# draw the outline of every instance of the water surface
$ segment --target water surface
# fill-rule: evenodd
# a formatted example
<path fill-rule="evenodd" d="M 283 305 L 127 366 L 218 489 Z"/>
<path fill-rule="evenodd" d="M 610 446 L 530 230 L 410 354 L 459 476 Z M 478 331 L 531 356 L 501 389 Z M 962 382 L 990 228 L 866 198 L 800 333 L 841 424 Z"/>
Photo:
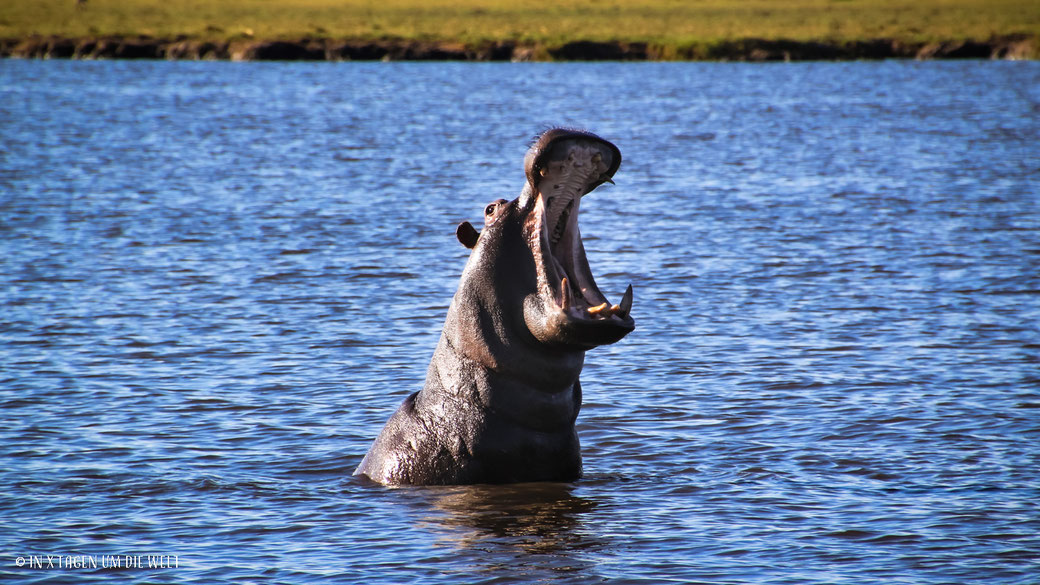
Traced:
<path fill-rule="evenodd" d="M 0 571 L 8 582 L 126 582 L 447 583 L 1038 583 L 1040 553 L 1040 64 L 1029 62 L 726 64 L 332 64 L 13 61 L 0 61 L 0 458 Z M 572 484 L 384 489 L 349 476 L 400 399 L 419 388 L 467 252 L 452 235 L 458 221 L 478 222 L 487 201 L 515 197 L 523 183 L 522 157 L 530 138 L 552 123 L 587 127 L 617 143 L 625 158 L 614 185 L 599 189 L 582 204 L 582 233 L 601 289 L 614 300 L 633 282 L 637 330 L 620 343 L 589 352 L 582 378 L 585 402 L 579 421 L 586 477 Z M 175 568 L 30 568 L 33 556 L 178 555 Z"/>

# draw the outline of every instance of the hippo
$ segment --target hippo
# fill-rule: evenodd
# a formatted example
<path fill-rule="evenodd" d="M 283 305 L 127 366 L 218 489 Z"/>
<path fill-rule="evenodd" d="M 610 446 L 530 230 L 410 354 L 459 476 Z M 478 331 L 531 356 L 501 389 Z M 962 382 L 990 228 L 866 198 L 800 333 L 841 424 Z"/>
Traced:
<path fill-rule="evenodd" d="M 466 221 L 455 230 L 458 240 L 471 250 L 450 307 L 422 389 L 407 397 L 386 424 L 353 474 L 387 486 L 531 482 L 540 481 L 569 482 L 581 477 L 582 463 L 575 423 L 583 399 L 579 380 L 586 350 L 618 341 L 634 330 L 631 284 L 617 304 L 611 304 L 597 286 L 586 257 L 578 225 L 581 198 L 614 176 L 622 157 L 614 144 L 586 131 L 554 128 L 542 133 L 524 156 L 526 183 L 516 200 L 495 199 L 484 208 L 484 229 L 479 232 Z"/>

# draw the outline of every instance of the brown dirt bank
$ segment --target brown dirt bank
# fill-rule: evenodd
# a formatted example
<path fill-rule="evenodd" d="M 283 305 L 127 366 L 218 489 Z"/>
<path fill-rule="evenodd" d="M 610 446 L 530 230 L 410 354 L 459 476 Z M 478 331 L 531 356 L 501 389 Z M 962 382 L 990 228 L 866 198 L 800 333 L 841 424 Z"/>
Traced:
<path fill-rule="evenodd" d="M 575 41 L 558 46 L 543 46 L 510 41 L 500 41 L 469 45 L 460 43 L 387 39 L 381 40 L 342 40 L 318 38 L 291 40 L 253 40 L 212 41 L 186 38 L 120 37 L 96 37 L 74 38 L 34 36 L 22 39 L 0 39 L 0 57 L 33 58 L 214 60 L 319 60 L 337 61 L 360 60 L 559 61 L 593 61 L 612 60 L 629 61 L 696 60 L 719 61 L 778 61 L 888 59 L 1033 59 L 1039 57 L 1037 37 L 1030 35 L 1008 35 L 982 40 L 954 40 L 942 42 L 909 42 L 890 39 L 838 42 L 811 42 L 783 40 L 745 39 L 682 47 L 659 46 L 651 43 Z"/>

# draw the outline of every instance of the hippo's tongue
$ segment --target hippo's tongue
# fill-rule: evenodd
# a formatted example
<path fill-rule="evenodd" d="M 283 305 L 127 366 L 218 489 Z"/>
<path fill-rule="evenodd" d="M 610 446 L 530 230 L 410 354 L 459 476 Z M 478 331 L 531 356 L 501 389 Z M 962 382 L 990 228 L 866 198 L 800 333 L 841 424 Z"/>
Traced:
<path fill-rule="evenodd" d="M 565 311 L 581 319 L 609 319 L 615 315 L 623 319 L 627 317 L 632 305 L 631 285 L 618 305 L 611 305 L 599 290 L 587 262 L 578 225 L 579 208 L 582 196 L 610 178 L 612 152 L 600 143 L 586 140 L 564 140 L 554 145 L 539 171 L 538 191 L 544 207 L 542 228 L 548 240 L 550 254 L 556 273 L 559 278 L 557 304 Z"/>

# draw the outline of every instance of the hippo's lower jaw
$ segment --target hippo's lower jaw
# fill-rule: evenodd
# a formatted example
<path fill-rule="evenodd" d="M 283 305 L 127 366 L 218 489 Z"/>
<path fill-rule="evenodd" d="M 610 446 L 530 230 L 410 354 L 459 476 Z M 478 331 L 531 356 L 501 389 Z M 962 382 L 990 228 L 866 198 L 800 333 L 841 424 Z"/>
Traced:
<path fill-rule="evenodd" d="M 540 342 L 550 345 L 563 345 L 586 349 L 618 341 L 634 329 L 634 321 L 630 315 L 633 297 L 631 284 L 618 304 L 611 304 L 597 286 L 586 257 L 578 225 L 580 199 L 603 182 L 608 182 L 620 163 L 620 155 L 615 146 L 594 136 L 561 131 L 546 133 L 532 150 L 533 155 L 528 157 L 528 195 L 535 197 L 533 212 L 528 217 L 525 230 L 535 260 L 538 282 L 537 291 L 524 300 L 524 318 L 528 329 Z"/>

